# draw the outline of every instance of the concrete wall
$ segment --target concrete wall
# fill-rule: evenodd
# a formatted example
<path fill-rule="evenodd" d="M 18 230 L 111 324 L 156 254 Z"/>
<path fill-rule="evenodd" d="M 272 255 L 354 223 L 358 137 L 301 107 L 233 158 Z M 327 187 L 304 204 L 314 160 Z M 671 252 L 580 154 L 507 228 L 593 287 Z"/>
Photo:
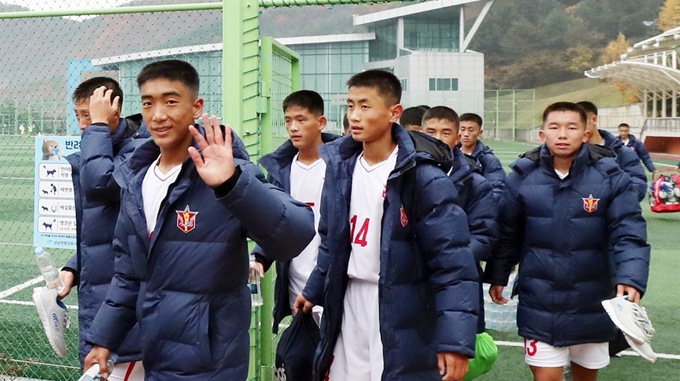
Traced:
<path fill-rule="evenodd" d="M 619 124 L 626 123 L 631 126 L 631 133 L 639 137 L 641 129 L 645 120 L 641 103 L 631 104 L 631 105 L 607 108 L 602 108 L 598 110 L 598 127 L 612 131 L 616 130 Z"/>
<path fill-rule="evenodd" d="M 368 63 L 364 65 L 365 69 L 392 67 L 394 73 L 398 78 L 407 80 L 407 87 L 402 96 L 402 104 L 406 107 L 421 105 L 425 104 L 431 106 L 444 105 L 452 108 L 460 114 L 468 112 L 473 112 L 483 116 L 484 106 L 484 55 L 476 52 L 457 53 L 437 52 L 413 52 L 412 54 L 400 57 L 394 60 Z M 458 91 L 430 91 L 429 78 L 456 78 L 458 82 Z"/>

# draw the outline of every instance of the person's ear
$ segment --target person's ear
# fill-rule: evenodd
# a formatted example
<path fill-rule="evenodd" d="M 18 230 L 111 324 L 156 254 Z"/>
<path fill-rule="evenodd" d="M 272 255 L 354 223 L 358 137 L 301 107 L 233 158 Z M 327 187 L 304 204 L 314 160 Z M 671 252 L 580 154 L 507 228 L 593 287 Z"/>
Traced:
<path fill-rule="evenodd" d="M 396 123 L 400 118 L 403 112 L 403 106 L 400 104 L 394 104 L 390 109 L 391 113 L 390 122 L 392 123 Z"/>
<path fill-rule="evenodd" d="M 583 137 L 583 142 L 587 142 L 589 139 L 591 135 L 592 134 L 590 130 L 586 129 L 585 128 L 584 139 Z"/>
<path fill-rule="evenodd" d="M 540 130 L 539 131 L 539 137 L 544 144 L 546 141 L 545 137 L 545 133 L 543 129 L 542 129 Z"/>
<path fill-rule="evenodd" d="M 193 109 L 193 117 L 195 120 L 200 118 L 202 116 L 204 107 L 204 102 L 203 98 L 198 97 L 194 102 L 192 107 Z"/>
<path fill-rule="evenodd" d="M 322 131 L 327 125 L 327 118 L 323 115 L 322 115 L 318 118 L 319 130 L 320 131 Z"/>

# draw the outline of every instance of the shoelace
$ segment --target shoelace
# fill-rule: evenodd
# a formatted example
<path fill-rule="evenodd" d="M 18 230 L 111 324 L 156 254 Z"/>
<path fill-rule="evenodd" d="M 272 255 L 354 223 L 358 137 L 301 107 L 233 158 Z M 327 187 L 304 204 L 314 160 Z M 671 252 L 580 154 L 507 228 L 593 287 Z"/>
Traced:
<path fill-rule="evenodd" d="M 635 319 L 636 323 L 642 330 L 648 341 L 650 340 L 655 332 L 655 330 L 652 325 L 649 319 L 645 308 L 641 307 L 636 304 L 633 304 L 633 318 Z"/>

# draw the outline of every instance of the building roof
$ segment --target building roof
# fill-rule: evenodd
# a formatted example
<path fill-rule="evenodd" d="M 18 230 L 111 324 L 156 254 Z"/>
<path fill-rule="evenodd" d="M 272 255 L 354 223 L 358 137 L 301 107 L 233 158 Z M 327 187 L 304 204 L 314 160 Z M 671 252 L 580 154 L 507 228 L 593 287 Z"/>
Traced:
<path fill-rule="evenodd" d="M 374 31 L 369 33 L 344 34 L 309 36 L 297 37 L 275 38 L 279 43 L 287 46 L 292 45 L 314 44 L 323 43 L 349 42 L 374 40 L 376 37 Z"/>
<path fill-rule="evenodd" d="M 670 67 L 647 62 L 642 59 L 633 59 L 627 60 L 619 61 L 597 67 L 586 71 L 585 75 L 590 78 L 602 79 L 606 78 L 624 81 L 633 87 L 642 90 L 669 91 L 676 90 L 680 90 L 680 70 Z"/>
<path fill-rule="evenodd" d="M 434 0 L 396 8 L 386 10 L 367 14 L 365 15 L 354 15 L 354 26 L 376 23 L 377 22 L 423 13 L 426 12 L 446 10 L 448 8 L 479 2 L 483 0 Z"/>
<path fill-rule="evenodd" d="M 621 60 L 593 68 L 584 72 L 585 76 L 591 78 L 620 80 L 639 90 L 646 91 L 680 91 L 680 72 L 677 68 L 678 64 L 678 58 L 675 50 L 680 46 L 680 27 L 678 27 L 634 44 L 626 54 L 621 55 Z"/>
<path fill-rule="evenodd" d="M 639 42 L 635 44 L 630 48 L 628 50 L 627 57 L 636 54 L 646 54 L 655 51 L 659 51 L 673 49 L 679 45 L 680 33 L 680 26 L 669 30 L 658 35 Z"/>
<path fill-rule="evenodd" d="M 222 51 L 222 46 L 221 42 L 216 44 L 211 44 L 197 45 L 174 48 L 156 50 L 139 52 L 115 56 L 100 58 L 91 60 L 94 66 L 99 66 L 153 58 L 165 57 L 175 55 L 194 53 L 216 51 Z"/>
<path fill-rule="evenodd" d="M 178 55 L 205 52 L 222 51 L 222 43 L 210 44 L 187 46 L 174 48 L 146 51 L 127 54 L 93 59 L 92 62 L 94 66 L 102 66 L 145 59 L 157 58 Z M 343 34 L 312 36 L 280 38 L 275 38 L 278 42 L 286 46 L 293 45 L 345 42 L 374 40 L 376 38 L 374 31 L 369 33 Z"/>

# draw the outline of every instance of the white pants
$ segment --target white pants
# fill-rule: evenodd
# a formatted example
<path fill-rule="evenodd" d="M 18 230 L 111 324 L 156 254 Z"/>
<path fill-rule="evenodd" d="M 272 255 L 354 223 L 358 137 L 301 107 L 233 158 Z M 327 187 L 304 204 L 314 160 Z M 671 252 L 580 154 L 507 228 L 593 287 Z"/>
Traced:
<path fill-rule="evenodd" d="M 566 365 L 571 361 L 587 369 L 601 369 L 607 366 L 610 362 L 608 342 L 602 343 L 583 344 L 566 347 L 554 347 L 548 344 L 535 340 L 525 339 L 525 362 L 530 366 L 550 368 L 557 367 L 562 367 Z"/>
<path fill-rule="evenodd" d="M 379 287 L 377 283 L 353 279 L 350 279 L 344 298 L 344 310 L 341 331 L 333 353 L 333 358 L 328 379 L 330 381 L 380 381 L 384 369 L 383 356 L 383 348 L 380 334 L 379 311 Z"/>
<path fill-rule="evenodd" d="M 136 361 L 132 362 L 115 364 L 113 372 L 112 371 L 108 378 L 108 381 L 144 381 L 145 373 L 143 365 L 141 361 Z"/>

